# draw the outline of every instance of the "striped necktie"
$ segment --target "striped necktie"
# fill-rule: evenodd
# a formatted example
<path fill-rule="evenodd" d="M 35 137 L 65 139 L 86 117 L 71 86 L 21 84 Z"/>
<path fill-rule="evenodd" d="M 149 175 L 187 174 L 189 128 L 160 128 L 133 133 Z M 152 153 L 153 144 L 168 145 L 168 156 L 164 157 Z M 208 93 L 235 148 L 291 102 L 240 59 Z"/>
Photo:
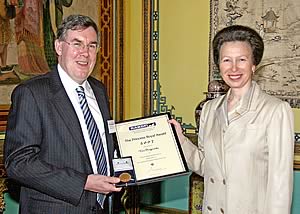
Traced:
<path fill-rule="evenodd" d="M 87 128 L 92 146 L 94 151 L 97 167 L 98 174 L 105 175 L 107 175 L 107 163 L 104 151 L 103 143 L 102 142 L 98 128 L 90 110 L 87 101 L 84 90 L 85 89 L 81 86 L 80 86 L 76 88 L 76 91 L 78 95 L 80 103 L 80 106 L 82 110 Z M 105 199 L 105 195 L 103 194 L 98 193 L 97 196 L 97 201 L 101 206 L 103 209 L 103 204 Z"/>

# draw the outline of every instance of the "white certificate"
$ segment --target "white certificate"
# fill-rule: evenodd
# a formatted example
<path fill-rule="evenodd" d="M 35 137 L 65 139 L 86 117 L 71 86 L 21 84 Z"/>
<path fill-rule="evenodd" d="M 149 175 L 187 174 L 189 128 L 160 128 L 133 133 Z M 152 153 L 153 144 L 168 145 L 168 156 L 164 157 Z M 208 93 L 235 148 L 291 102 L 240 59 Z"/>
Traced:
<path fill-rule="evenodd" d="M 180 175 L 187 174 L 188 170 L 186 162 L 174 128 L 168 121 L 170 118 L 169 114 L 160 114 L 148 117 L 138 118 L 133 120 L 116 123 L 116 132 L 120 153 L 122 157 L 131 156 L 133 161 L 137 184 L 153 182 Z"/>

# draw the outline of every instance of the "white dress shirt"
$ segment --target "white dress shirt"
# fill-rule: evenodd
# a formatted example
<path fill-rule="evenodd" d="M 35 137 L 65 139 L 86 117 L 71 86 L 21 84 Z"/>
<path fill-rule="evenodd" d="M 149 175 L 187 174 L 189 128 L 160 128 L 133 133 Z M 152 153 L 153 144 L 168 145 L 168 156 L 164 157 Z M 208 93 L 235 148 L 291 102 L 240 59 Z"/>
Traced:
<path fill-rule="evenodd" d="M 92 146 L 83 114 L 82 110 L 80 106 L 79 99 L 78 95 L 75 89 L 80 85 L 72 79 L 62 68 L 59 64 L 58 66 L 58 72 L 63 85 L 72 104 L 78 117 L 85 141 L 86 146 L 94 174 L 97 174 L 97 166 L 94 151 Z M 82 85 L 81 85 L 84 89 L 86 98 L 90 109 L 99 130 L 104 149 L 105 155 L 106 156 L 108 176 L 110 175 L 109 159 L 108 158 L 107 143 L 105 135 L 105 129 L 102 115 L 94 94 L 92 89 L 88 81 L 84 81 Z"/>

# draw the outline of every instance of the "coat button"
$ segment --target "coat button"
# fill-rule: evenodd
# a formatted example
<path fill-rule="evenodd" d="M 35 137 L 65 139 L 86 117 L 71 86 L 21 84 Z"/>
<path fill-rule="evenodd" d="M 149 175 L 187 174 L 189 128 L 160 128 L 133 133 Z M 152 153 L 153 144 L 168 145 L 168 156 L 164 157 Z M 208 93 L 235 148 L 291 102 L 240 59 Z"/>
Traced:
<path fill-rule="evenodd" d="M 226 185 L 226 182 L 224 178 L 223 180 L 223 184 Z"/>
<path fill-rule="evenodd" d="M 214 183 L 214 179 L 212 178 L 210 178 L 211 183 Z"/>
<path fill-rule="evenodd" d="M 224 214 L 224 209 L 222 208 L 220 208 L 221 213 Z"/>
<path fill-rule="evenodd" d="M 210 211 L 212 211 L 212 208 L 209 206 L 207 206 L 207 209 Z"/>

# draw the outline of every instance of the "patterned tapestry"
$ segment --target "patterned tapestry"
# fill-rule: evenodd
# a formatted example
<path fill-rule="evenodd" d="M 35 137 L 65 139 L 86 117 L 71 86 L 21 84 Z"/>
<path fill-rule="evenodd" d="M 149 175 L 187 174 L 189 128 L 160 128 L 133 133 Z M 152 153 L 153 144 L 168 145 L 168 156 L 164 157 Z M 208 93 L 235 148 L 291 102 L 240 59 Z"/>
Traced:
<path fill-rule="evenodd" d="M 263 58 L 255 73 L 255 79 L 259 84 L 263 90 L 270 94 L 289 102 L 292 107 L 296 108 L 300 108 L 300 20 L 300 0 L 257 0 L 253 1 L 247 0 L 211 0 L 211 26 L 210 39 L 212 40 L 217 31 L 227 26 L 239 24 L 251 27 L 257 31 L 263 38 L 265 46 L 265 50 Z M 210 80 L 216 79 L 220 79 L 218 68 L 213 64 L 211 47 L 210 50 Z"/>

